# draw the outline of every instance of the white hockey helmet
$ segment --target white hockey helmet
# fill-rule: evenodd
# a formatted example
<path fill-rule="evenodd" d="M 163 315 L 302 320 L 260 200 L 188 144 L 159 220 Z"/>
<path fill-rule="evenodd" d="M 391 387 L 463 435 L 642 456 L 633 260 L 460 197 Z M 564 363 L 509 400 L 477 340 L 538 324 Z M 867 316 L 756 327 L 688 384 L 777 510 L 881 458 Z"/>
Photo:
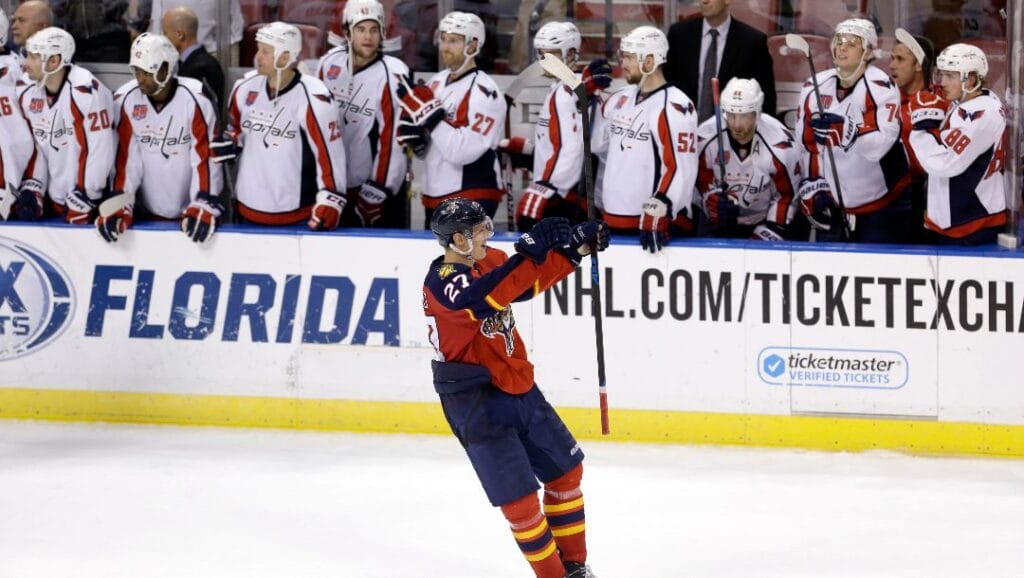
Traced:
<path fill-rule="evenodd" d="M 38 54 L 42 57 L 45 71 L 45 62 L 51 56 L 57 55 L 61 57 L 61 66 L 70 66 L 74 55 L 76 46 L 73 38 L 70 33 L 60 28 L 54 27 L 48 27 L 37 32 L 27 39 L 24 48 L 26 54 Z"/>
<path fill-rule="evenodd" d="M 342 18 L 344 29 L 349 30 L 358 23 L 368 20 L 372 20 L 378 23 L 382 35 L 384 32 L 385 22 L 384 18 L 385 14 L 383 5 L 378 0 L 349 0 L 345 5 Z"/>
<path fill-rule="evenodd" d="M 9 18 L 4 11 L 0 8 L 0 45 L 6 45 L 8 37 L 10 26 Z"/>
<path fill-rule="evenodd" d="M 577 27 L 572 22 L 549 22 L 540 28 L 534 38 L 534 50 L 559 50 L 561 54 L 561 59 L 568 64 L 572 64 L 568 60 L 568 51 L 575 48 L 577 57 L 581 46 L 581 35 Z"/>
<path fill-rule="evenodd" d="M 483 46 L 485 41 L 485 29 L 483 21 L 476 15 L 471 13 L 457 11 L 453 11 L 445 15 L 440 22 L 438 26 L 438 33 L 445 33 L 461 35 L 465 38 L 466 48 L 468 53 L 468 46 L 473 39 L 477 40 L 477 52 L 471 55 L 467 54 L 467 56 L 474 56 L 479 53 Z"/>
<path fill-rule="evenodd" d="M 300 31 L 296 26 L 283 22 L 278 21 L 267 24 L 256 31 L 256 41 L 274 47 L 274 61 L 273 66 L 277 68 L 277 62 L 281 55 L 287 52 L 289 56 L 285 67 L 294 63 L 299 59 L 302 47 L 302 36 Z"/>
<path fill-rule="evenodd" d="M 751 79 L 733 78 L 726 85 L 720 96 L 721 110 L 728 114 L 760 113 L 764 100 L 764 94 L 757 80 Z"/>
<path fill-rule="evenodd" d="M 146 72 L 153 76 L 161 90 L 176 72 L 179 55 L 177 50 L 165 36 L 146 32 L 139 35 L 131 46 L 130 67 Z M 161 79 L 159 73 L 165 63 L 168 67 L 166 76 Z"/>
<path fill-rule="evenodd" d="M 956 43 L 945 48 L 936 59 L 935 69 L 939 71 L 959 72 L 963 90 L 968 93 L 974 92 L 981 89 L 982 83 L 988 72 L 988 65 L 987 58 L 983 50 L 976 46 L 964 43 Z M 968 88 L 967 83 L 972 72 L 977 74 L 977 85 L 972 88 Z"/>
<path fill-rule="evenodd" d="M 632 54 L 636 55 L 641 67 L 641 71 L 643 74 L 643 64 L 646 56 L 651 55 L 655 62 L 655 68 L 666 62 L 669 47 L 666 35 L 659 29 L 652 26 L 643 25 L 634 29 L 621 39 L 620 46 L 620 52 L 626 54 Z"/>
<path fill-rule="evenodd" d="M 864 51 L 870 53 L 878 46 L 877 33 L 874 24 L 868 20 L 860 18 L 851 18 L 841 22 L 836 26 L 832 42 L 833 54 L 836 46 L 836 37 L 841 34 L 855 36 L 862 39 Z"/>

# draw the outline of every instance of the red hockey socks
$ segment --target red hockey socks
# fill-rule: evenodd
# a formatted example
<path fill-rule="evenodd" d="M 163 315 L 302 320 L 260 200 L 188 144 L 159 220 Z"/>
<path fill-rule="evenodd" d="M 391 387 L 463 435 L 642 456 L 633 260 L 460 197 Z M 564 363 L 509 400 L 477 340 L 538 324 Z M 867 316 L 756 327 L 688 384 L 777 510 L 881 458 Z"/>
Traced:
<path fill-rule="evenodd" d="M 587 555 L 585 532 L 585 517 L 583 496 L 580 486 L 583 469 L 581 463 L 564 475 L 546 484 L 544 488 L 544 511 L 563 561 L 585 563 Z"/>
<path fill-rule="evenodd" d="M 509 522 L 514 536 L 523 554 L 533 569 L 537 578 L 563 578 L 565 573 L 548 521 L 540 511 L 540 504 L 536 494 L 530 494 L 500 507 Z"/>

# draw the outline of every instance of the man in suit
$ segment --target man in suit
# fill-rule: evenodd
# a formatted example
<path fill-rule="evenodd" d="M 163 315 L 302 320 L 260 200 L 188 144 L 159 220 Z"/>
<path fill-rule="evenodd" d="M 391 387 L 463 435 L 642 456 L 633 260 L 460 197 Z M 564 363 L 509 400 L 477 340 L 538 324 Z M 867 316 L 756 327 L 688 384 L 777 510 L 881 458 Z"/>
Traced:
<path fill-rule="evenodd" d="M 710 78 L 717 76 L 722 87 L 733 78 L 752 78 L 757 80 L 764 93 L 763 112 L 774 116 L 776 112 L 776 95 L 772 59 L 768 50 L 766 34 L 731 17 L 729 9 L 730 0 L 700 0 L 701 17 L 673 24 L 668 30 L 669 51 L 664 69 L 667 80 L 691 98 L 698 105 L 698 118 L 702 122 L 714 114 Z"/>
<path fill-rule="evenodd" d="M 171 9 L 164 13 L 161 22 L 163 33 L 180 53 L 180 60 L 178 72 L 180 76 L 191 77 L 203 82 L 212 93 L 212 99 L 217 109 L 223 101 L 225 82 L 223 71 L 218 61 L 211 56 L 203 44 L 198 41 L 199 22 L 195 12 L 189 8 L 184 6 Z"/>

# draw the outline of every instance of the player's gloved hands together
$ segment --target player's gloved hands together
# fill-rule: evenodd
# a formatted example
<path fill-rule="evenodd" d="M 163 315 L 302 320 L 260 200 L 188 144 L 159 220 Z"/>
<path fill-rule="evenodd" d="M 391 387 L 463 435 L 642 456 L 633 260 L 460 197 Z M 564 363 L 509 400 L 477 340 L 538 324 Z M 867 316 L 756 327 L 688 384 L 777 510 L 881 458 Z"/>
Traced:
<path fill-rule="evenodd" d="M 347 202 L 345 196 L 326 190 L 322 190 L 317 193 L 316 203 L 313 208 L 311 216 L 307 223 L 308 227 L 312 230 L 316 231 L 336 229 L 339 223 L 341 214 Z"/>
<path fill-rule="evenodd" d="M 784 240 L 785 232 L 785 227 L 777 223 L 767 221 L 756 226 L 753 231 L 751 237 L 752 240 L 774 241 L 780 241 Z"/>
<path fill-rule="evenodd" d="M 95 203 L 90 199 L 85 191 L 76 187 L 65 197 L 65 221 L 70 224 L 83 225 L 88 225 L 92 219 L 92 214 L 95 209 Z"/>
<path fill-rule="evenodd" d="M 42 217 L 44 210 L 44 194 L 42 184 L 40 181 L 33 179 L 24 179 L 15 195 L 15 199 L 13 207 L 13 212 L 19 220 L 28 221 L 37 220 Z"/>
<path fill-rule="evenodd" d="M 599 91 L 608 88 L 612 81 L 612 68 L 606 59 L 597 59 L 590 62 L 584 70 L 582 74 L 582 81 L 588 96 L 592 96 Z"/>
<path fill-rule="evenodd" d="M 837 114 L 828 112 L 813 115 L 809 123 L 813 130 L 816 142 L 820 145 L 826 145 L 848 149 L 856 138 L 856 126 L 847 122 L 846 118 Z"/>
<path fill-rule="evenodd" d="M 412 122 L 408 115 L 403 112 L 399 121 L 396 139 L 400 145 L 409 147 L 417 157 L 422 159 L 426 156 L 429 143 L 429 136 L 423 128 Z"/>
<path fill-rule="evenodd" d="M 529 232 L 522 235 L 514 245 L 516 252 L 537 263 L 543 263 L 549 250 L 556 247 L 563 247 L 569 244 L 572 232 L 568 219 L 560 217 L 554 217 L 541 220 Z"/>
<path fill-rule="evenodd" d="M 714 227 L 728 228 L 736 225 L 739 215 L 739 208 L 737 204 L 731 196 L 727 194 L 719 192 L 712 192 L 705 199 L 705 210 L 708 220 Z"/>
<path fill-rule="evenodd" d="M 189 204 L 182 213 L 181 227 L 184 234 L 197 243 L 205 243 L 213 236 L 218 219 L 224 211 L 224 205 L 220 199 L 204 191 L 200 191 L 197 195 L 196 199 Z"/>
<path fill-rule="evenodd" d="M 921 90 L 908 100 L 909 115 L 914 130 L 932 130 L 939 129 L 944 121 L 948 110 L 948 102 L 931 91 Z"/>
<path fill-rule="evenodd" d="M 528 187 L 520 199 L 517 209 L 517 224 L 518 230 L 523 231 L 529 230 L 542 218 L 548 202 L 558 191 L 548 183 L 539 180 Z"/>
<path fill-rule="evenodd" d="M 578 264 L 581 257 L 588 255 L 595 249 L 599 252 L 608 248 L 610 233 L 606 223 L 599 220 L 578 223 L 573 229 L 567 250 L 568 256 L 574 263 Z"/>
<path fill-rule="evenodd" d="M 832 195 L 830 186 L 824 178 L 819 177 L 803 181 L 800 186 L 799 193 L 801 211 L 815 228 L 825 231 L 829 231 L 837 220 L 839 212 Z"/>
<path fill-rule="evenodd" d="M 409 86 L 405 79 L 401 79 L 397 91 L 400 101 L 400 106 L 405 114 L 407 114 L 412 123 L 422 127 L 428 132 L 432 131 L 446 116 L 446 112 L 441 102 L 434 95 L 431 89 L 421 82 L 417 83 L 414 87 Z"/>
<path fill-rule="evenodd" d="M 234 162 L 241 153 L 242 147 L 233 140 L 229 139 L 211 141 L 210 145 L 211 151 L 211 160 L 216 163 Z"/>
<path fill-rule="evenodd" d="M 639 226 L 641 246 L 645 250 L 655 254 L 669 243 L 669 224 L 673 216 L 671 200 L 663 194 L 657 194 L 644 202 Z"/>
<path fill-rule="evenodd" d="M 362 185 L 356 201 L 355 210 L 364 227 L 374 227 L 382 217 L 383 213 L 383 204 L 390 195 L 386 188 L 375 183 L 371 182 L 367 182 Z"/>
<path fill-rule="evenodd" d="M 94 223 L 98 232 L 103 239 L 109 243 L 116 243 L 133 223 L 133 201 L 122 191 L 117 191 L 109 198 L 100 204 L 99 213 Z"/>

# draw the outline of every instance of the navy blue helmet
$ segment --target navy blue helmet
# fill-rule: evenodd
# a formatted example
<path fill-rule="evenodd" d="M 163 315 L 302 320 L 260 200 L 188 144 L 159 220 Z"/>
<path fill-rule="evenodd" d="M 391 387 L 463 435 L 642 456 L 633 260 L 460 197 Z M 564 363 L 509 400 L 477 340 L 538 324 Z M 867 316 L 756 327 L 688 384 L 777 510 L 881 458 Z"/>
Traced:
<path fill-rule="evenodd" d="M 481 205 L 475 201 L 464 198 L 452 198 L 444 201 L 437 206 L 433 213 L 431 220 L 431 229 L 441 246 L 447 248 L 452 241 L 453 235 L 458 232 L 470 238 L 473 228 L 478 224 L 490 221 Z"/>

